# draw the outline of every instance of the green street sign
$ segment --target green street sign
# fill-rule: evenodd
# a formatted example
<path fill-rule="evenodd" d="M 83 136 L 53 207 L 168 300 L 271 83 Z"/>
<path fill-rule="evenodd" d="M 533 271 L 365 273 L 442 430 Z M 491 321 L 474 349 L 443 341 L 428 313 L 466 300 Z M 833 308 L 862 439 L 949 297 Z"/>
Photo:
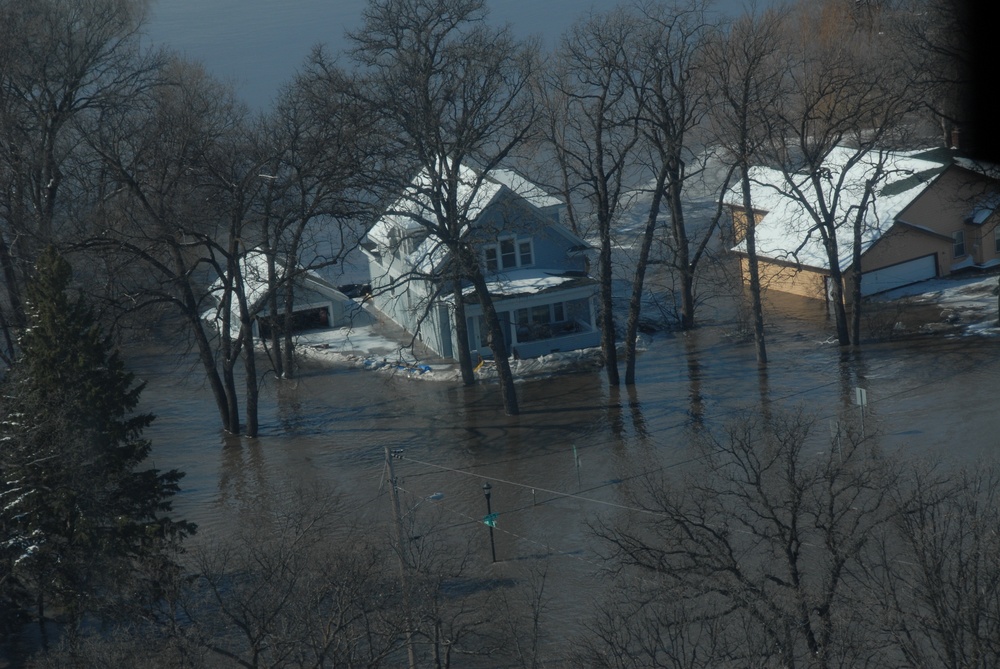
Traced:
<path fill-rule="evenodd" d="M 487 515 L 483 519 L 483 523 L 488 526 L 492 527 L 496 527 L 496 521 L 498 517 L 498 513 L 492 513 Z"/>

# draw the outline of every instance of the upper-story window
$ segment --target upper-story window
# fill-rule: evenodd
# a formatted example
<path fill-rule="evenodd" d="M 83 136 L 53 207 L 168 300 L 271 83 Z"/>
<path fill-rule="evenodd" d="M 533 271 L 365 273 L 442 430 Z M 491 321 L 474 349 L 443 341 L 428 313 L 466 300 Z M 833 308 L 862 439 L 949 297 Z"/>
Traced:
<path fill-rule="evenodd" d="M 408 231 L 398 227 L 393 227 L 388 230 L 386 243 L 387 253 L 398 259 L 408 256 L 415 252 L 427 237 L 427 233 L 424 230 Z"/>
<path fill-rule="evenodd" d="M 501 239 L 498 243 L 486 245 L 484 251 L 486 269 L 491 272 L 514 269 L 533 265 L 533 244 L 531 239 L 520 240 L 511 237 Z"/>
<path fill-rule="evenodd" d="M 964 231 L 960 231 L 953 232 L 953 257 L 958 258 L 966 255 L 965 244 L 965 238 Z"/>

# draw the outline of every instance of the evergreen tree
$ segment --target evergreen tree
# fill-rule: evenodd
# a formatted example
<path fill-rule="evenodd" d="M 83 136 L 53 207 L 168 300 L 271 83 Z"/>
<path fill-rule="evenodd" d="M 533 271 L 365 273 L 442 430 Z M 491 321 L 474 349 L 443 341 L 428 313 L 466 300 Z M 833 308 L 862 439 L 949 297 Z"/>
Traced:
<path fill-rule="evenodd" d="M 0 593 L 0 607 L 25 613 L 33 609 L 44 633 L 47 606 L 56 606 L 74 622 L 87 613 L 100 613 L 116 602 L 148 602 L 140 593 L 155 596 L 158 581 L 173 568 L 171 554 L 180 540 L 195 530 L 192 524 L 168 517 L 182 472 L 137 469 L 150 453 L 150 442 L 141 436 L 153 415 L 135 413 L 143 386 L 135 383 L 109 338 L 98 325 L 93 310 L 82 297 L 71 299 L 68 289 L 72 273 L 69 264 L 51 248 L 38 259 L 35 280 L 27 290 L 27 325 L 19 340 L 19 358 L 3 383 L 0 411 Z"/>

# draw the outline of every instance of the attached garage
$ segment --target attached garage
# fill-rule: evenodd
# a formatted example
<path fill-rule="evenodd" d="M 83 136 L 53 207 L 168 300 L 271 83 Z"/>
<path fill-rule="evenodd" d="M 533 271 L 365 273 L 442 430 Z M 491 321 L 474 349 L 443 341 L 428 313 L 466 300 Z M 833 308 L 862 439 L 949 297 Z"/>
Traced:
<path fill-rule="evenodd" d="M 936 277 L 938 276 L 936 254 L 932 253 L 921 257 L 862 273 L 862 295 L 866 297 Z"/>

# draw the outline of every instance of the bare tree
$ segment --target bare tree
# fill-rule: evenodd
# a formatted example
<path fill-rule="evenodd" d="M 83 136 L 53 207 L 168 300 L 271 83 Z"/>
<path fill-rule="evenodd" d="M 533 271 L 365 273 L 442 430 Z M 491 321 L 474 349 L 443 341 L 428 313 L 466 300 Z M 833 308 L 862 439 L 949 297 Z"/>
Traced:
<path fill-rule="evenodd" d="M 617 340 L 614 314 L 612 253 L 613 247 L 613 226 L 621 207 L 623 188 L 628 182 L 634 159 L 632 154 L 640 138 L 637 120 L 638 110 L 633 88 L 629 85 L 631 70 L 629 45 L 639 29 L 637 17 L 622 8 L 605 13 L 592 15 L 574 25 L 564 38 L 555 64 L 549 73 L 548 88 L 549 142 L 560 163 L 564 185 L 578 184 L 576 192 L 586 200 L 600 240 L 598 266 L 602 350 L 608 380 L 613 386 L 619 383 Z M 563 194 L 570 202 L 575 194 L 567 189 Z"/>
<path fill-rule="evenodd" d="M 801 207 L 810 221 L 808 235 L 820 238 L 829 267 L 829 296 L 840 345 L 860 344 L 861 297 L 861 238 L 873 223 L 868 217 L 887 174 L 892 149 L 904 142 L 909 114 L 917 108 L 917 99 L 906 85 L 914 79 L 891 41 L 839 19 L 840 4 L 832 2 L 820 7 L 802 8 L 790 25 L 807 38 L 788 38 L 794 62 L 786 74 L 783 94 L 765 116 L 772 121 L 768 131 L 768 161 L 778 166 L 783 178 L 782 194 Z M 846 288 L 842 260 L 849 237 L 853 262 L 850 288 L 853 319 L 848 322 Z"/>
<path fill-rule="evenodd" d="M 497 367 L 504 407 L 509 415 L 519 411 L 503 333 L 479 259 L 468 237 L 469 207 L 490 171 L 500 166 L 533 133 L 539 111 L 530 86 L 537 69 L 535 48 L 512 38 L 509 29 L 494 29 L 483 24 L 486 14 L 484 0 L 373 0 L 365 11 L 363 28 L 352 34 L 355 59 L 367 69 L 370 111 L 386 120 L 395 139 L 390 150 L 403 170 L 400 191 L 418 172 L 424 181 L 419 197 L 428 199 L 434 214 L 417 221 L 446 248 L 456 280 L 471 282 L 483 311 Z M 462 294 L 457 290 L 455 300 L 459 363 L 466 384 L 474 380 Z M 472 168 L 478 175 L 470 185 L 462 171 Z"/>
<path fill-rule="evenodd" d="M 62 246 L 80 239 L 102 194 L 99 184 L 100 171 L 83 141 L 106 108 L 125 105 L 155 82 L 161 57 L 144 53 L 139 42 L 146 3 L 135 0 L 40 0 L 30 3 L 7 0 L 0 2 L 0 183 L 0 269 L 5 293 L 0 318 L 3 339 L 2 356 L 8 364 L 12 361 L 13 339 L 9 328 L 23 326 L 23 289 L 38 251 L 53 242 Z"/>
<path fill-rule="evenodd" d="M 270 156 L 260 177 L 268 182 L 257 211 L 262 224 L 260 251 L 266 255 L 272 360 L 278 378 L 291 378 L 294 374 L 293 316 L 296 280 L 303 273 L 341 265 L 351 251 L 356 250 L 363 232 L 362 221 L 371 218 L 375 203 L 381 199 L 376 171 L 383 167 L 378 158 L 377 142 L 381 139 L 376 123 L 360 102 L 355 79 L 334 64 L 321 48 L 314 49 L 301 71 L 282 92 L 272 113 L 261 121 L 262 141 L 270 147 L 259 153 Z"/>
<path fill-rule="evenodd" d="M 706 79 L 705 50 L 714 29 L 709 20 L 705 3 L 700 0 L 670 4 L 651 4 L 640 7 L 636 22 L 642 26 L 642 37 L 628 43 L 639 45 L 634 59 L 636 72 L 630 80 L 637 99 L 638 119 L 647 171 L 654 175 L 651 187 L 652 194 L 633 277 L 625 339 L 626 385 L 635 383 L 636 340 L 647 266 L 659 216 L 665 206 L 670 218 L 666 247 L 669 251 L 667 262 L 679 285 L 680 301 L 679 326 L 685 330 L 694 327 L 696 306 L 695 291 L 696 272 L 723 211 L 720 207 L 707 226 L 695 234 L 686 219 L 685 184 L 699 171 L 691 145 L 695 139 L 693 134 L 709 110 L 710 90 Z"/>
<path fill-rule="evenodd" d="M 701 460 L 683 477 L 649 474 L 629 496 L 639 511 L 623 522 L 602 521 L 595 529 L 608 546 L 613 568 L 664 587 L 687 612 L 688 620 L 712 629 L 741 629 L 756 644 L 717 646 L 712 634 L 702 638 L 716 654 L 739 658 L 740 666 L 879 666 L 879 645 L 865 616 L 870 607 L 867 584 L 860 579 L 860 569 L 871 566 L 873 534 L 887 526 L 895 511 L 889 495 L 898 477 L 894 466 L 881 456 L 871 437 L 864 438 L 850 426 L 825 439 L 815 434 L 820 426 L 802 413 L 771 413 L 769 417 L 749 413 L 732 422 L 719 434 L 707 434 L 701 445 Z M 664 635 L 671 630 L 655 628 Z"/>
<path fill-rule="evenodd" d="M 742 196 L 742 235 L 746 247 L 753 334 L 758 365 L 766 365 L 767 361 L 759 263 L 756 251 L 756 219 L 753 207 L 750 169 L 761 156 L 761 149 L 766 137 L 766 110 L 773 107 L 781 93 L 780 83 L 784 72 L 780 59 L 783 12 L 771 10 L 755 15 L 752 9 L 728 26 L 728 30 L 713 42 L 708 54 L 712 76 L 716 82 L 715 91 L 716 97 L 712 113 L 716 134 L 715 140 L 738 169 Z"/>
<path fill-rule="evenodd" d="M 974 4 L 958 0 L 901 0 L 896 2 L 885 2 L 884 12 L 892 19 L 883 23 L 882 29 L 896 40 L 901 53 L 910 61 L 912 70 L 917 76 L 911 85 L 920 86 L 923 92 L 922 103 L 939 128 L 939 143 L 945 147 L 975 143 L 974 136 L 961 137 L 963 129 L 970 132 L 971 111 L 968 106 L 974 95 L 973 87 L 978 69 L 976 43 L 972 37 L 978 27 L 974 22 L 977 12 Z"/>
<path fill-rule="evenodd" d="M 192 337 L 226 431 L 240 433 L 240 399 L 234 372 L 242 355 L 247 366 L 248 434 L 256 434 L 256 372 L 252 355 L 252 321 L 254 317 L 243 278 L 246 249 L 242 238 L 249 230 L 252 203 L 264 185 L 259 175 L 262 160 L 247 142 L 244 112 L 220 86 L 192 64 L 176 63 L 163 71 L 163 84 L 132 100 L 131 106 L 105 109 L 98 130 L 87 137 L 91 147 L 102 158 L 109 183 L 108 194 L 102 204 L 102 225 L 86 243 L 113 261 L 106 280 L 114 285 L 119 302 L 135 309 L 158 306 L 174 307 Z M 212 323 L 204 317 L 213 308 L 218 317 Z"/>
<path fill-rule="evenodd" d="M 173 634 L 193 648 L 204 648 L 219 661 L 243 667 L 389 666 L 401 647 L 400 585 L 391 572 L 381 568 L 387 557 L 384 549 L 371 544 L 355 531 L 344 527 L 344 511 L 330 495 L 299 494 L 289 502 L 278 502 L 275 508 L 255 508 L 253 522 L 243 525 L 233 536 L 201 549 L 195 557 L 195 574 L 181 595 Z"/>
<path fill-rule="evenodd" d="M 748 635 L 740 638 L 738 626 L 723 618 L 718 611 L 711 611 L 678 595 L 678 591 L 646 578 L 620 574 L 609 577 L 611 585 L 592 619 L 587 624 L 587 633 L 575 648 L 573 658 L 577 665 L 603 669 L 694 669 L 735 665 L 743 658 L 752 657 L 753 638 Z M 732 652 L 737 648 L 746 648 L 748 652 Z"/>
<path fill-rule="evenodd" d="M 936 666 L 950 668 L 996 666 L 1000 660 L 1000 569 L 997 558 L 1000 553 L 1000 516 L 997 504 L 1000 493 L 1000 477 L 994 465 L 987 465 L 951 474 L 921 466 L 914 469 L 911 482 L 896 494 L 898 510 L 894 526 L 881 537 L 881 560 L 871 578 L 883 604 L 888 641 L 899 649 L 908 666 Z"/>

